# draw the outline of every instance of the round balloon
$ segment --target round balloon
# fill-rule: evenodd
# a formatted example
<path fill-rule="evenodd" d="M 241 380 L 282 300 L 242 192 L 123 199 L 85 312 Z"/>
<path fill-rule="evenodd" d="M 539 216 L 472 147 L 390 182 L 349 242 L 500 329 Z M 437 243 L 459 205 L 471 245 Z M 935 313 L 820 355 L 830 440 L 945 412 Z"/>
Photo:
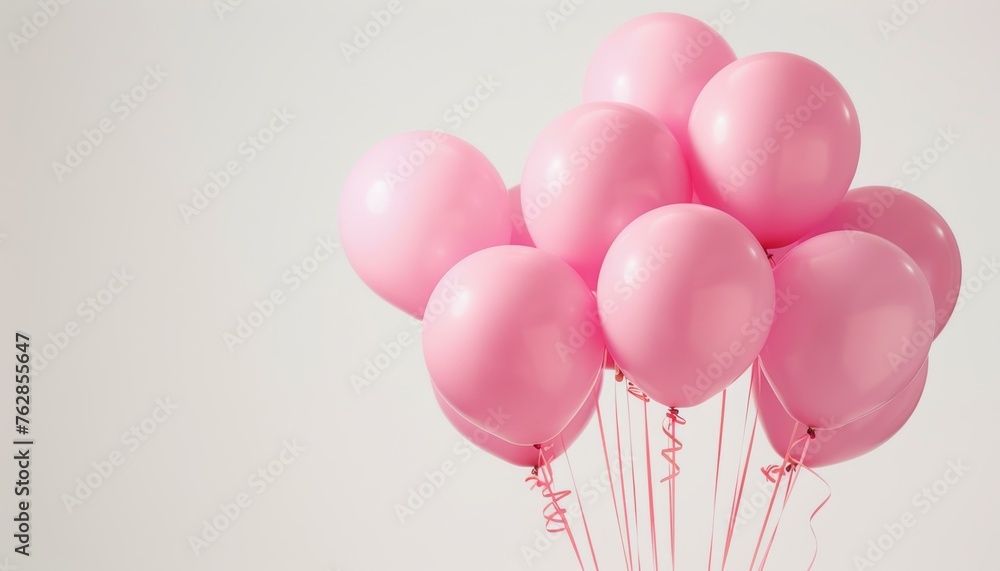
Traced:
<path fill-rule="evenodd" d="M 860 130 L 855 107 L 841 84 L 821 66 L 803 57 L 785 53 L 763 53 L 740 59 L 727 66 L 712 78 L 701 92 L 692 110 L 689 127 L 692 152 L 691 166 L 695 192 L 704 203 L 730 213 L 749 228 L 766 249 L 791 244 L 831 212 L 847 192 L 856 171 L 860 150 Z"/>
<path fill-rule="evenodd" d="M 339 226 L 342 245 L 349 261 L 364 282 L 377 294 L 409 314 L 421 319 L 432 290 L 447 270 L 467 255 L 485 248 L 510 243 L 511 223 L 506 188 L 499 174 L 486 157 L 466 142 L 441 132 L 421 131 L 398 135 L 380 142 L 362 157 L 349 174 L 340 199 Z"/>
<path fill-rule="evenodd" d="M 525 446 L 547 442 L 561 433 L 586 400 L 603 369 L 605 347 L 593 293 L 571 267 L 550 253 L 524 246 L 499 246 L 471 254 L 449 271 L 435 289 L 423 321 L 423 350 L 433 384 L 455 410 L 476 426 L 511 443 Z"/>
<path fill-rule="evenodd" d="M 435 396 L 440 407 L 448 421 L 464 436 L 480 448 L 501 459 L 518 466 L 537 467 L 540 451 L 538 447 L 512 444 L 488 433 L 477 427 L 463 417 L 435 390 Z M 551 441 L 541 444 L 545 450 L 545 458 L 550 462 L 565 452 L 577 439 L 589 423 L 596 409 L 602 383 L 600 377 L 590 396 L 563 431 Z"/>
<path fill-rule="evenodd" d="M 803 462 L 806 466 L 816 468 L 830 465 L 853 459 L 868 453 L 887 441 L 901 429 L 915 410 L 924 390 L 927 376 L 927 360 L 902 391 L 883 406 L 839 428 L 830 430 L 822 429 L 815 430 L 815 437 L 810 443 Z M 755 362 L 752 380 L 753 388 L 762 427 L 771 446 L 779 455 L 784 456 L 789 446 L 794 440 L 806 435 L 808 428 L 800 423 L 795 431 L 796 422 L 783 408 L 757 364 Z M 792 448 L 789 457 L 797 460 L 802 457 L 803 447 L 801 443 Z"/>
<path fill-rule="evenodd" d="M 782 405 L 793 418 L 811 428 L 836 429 L 878 408 L 900 393 L 925 361 L 935 330 L 933 298 L 926 280 L 916 263 L 901 248 L 882 238 L 868 233 L 837 231 L 810 238 L 792 249 L 774 268 L 776 291 L 790 301 L 776 315 L 766 342 L 760 354 L 760 363 Z"/>
<path fill-rule="evenodd" d="M 941 332 L 954 310 L 961 285 L 961 258 L 956 238 L 943 217 L 923 200 L 903 190 L 885 186 L 870 186 L 851 190 L 829 216 L 808 233 L 807 237 L 838 230 L 865 232 L 882 237 L 897 245 L 913 258 L 927 279 L 934 298 L 936 326 L 935 336 Z M 787 251 L 775 252 L 776 257 L 782 257 Z"/>
<path fill-rule="evenodd" d="M 656 207 L 690 200 L 691 192 L 687 166 L 675 139 L 665 126 L 645 111 L 624 104 L 601 102 L 580 106 L 563 115 L 547 126 L 531 148 L 522 178 L 521 195 L 523 212 L 530 235 L 537 247 L 555 254 L 571 265 L 584 279 L 591 289 L 595 288 L 600 267 L 610 244 L 626 225 L 640 215 Z"/>
<path fill-rule="evenodd" d="M 687 124 L 694 102 L 705 85 L 716 73 L 736 59 L 735 53 L 722 37 L 708 25 L 692 17 L 674 13 L 655 13 L 638 17 L 617 28 L 600 44 L 588 67 L 584 87 L 584 101 L 614 101 L 630 104 L 648 111 L 667 126 L 687 153 Z"/>
<path fill-rule="evenodd" d="M 680 204 L 662 207 L 641 216 L 628 226 L 613 243 L 601 270 L 597 293 L 608 350 L 623 373 L 654 400 L 671 407 L 682 408 L 700 404 L 720 392 L 743 373 L 759 352 L 768 334 L 775 306 L 775 289 L 770 265 L 762 248 L 747 229 L 725 212 L 701 205 Z"/>

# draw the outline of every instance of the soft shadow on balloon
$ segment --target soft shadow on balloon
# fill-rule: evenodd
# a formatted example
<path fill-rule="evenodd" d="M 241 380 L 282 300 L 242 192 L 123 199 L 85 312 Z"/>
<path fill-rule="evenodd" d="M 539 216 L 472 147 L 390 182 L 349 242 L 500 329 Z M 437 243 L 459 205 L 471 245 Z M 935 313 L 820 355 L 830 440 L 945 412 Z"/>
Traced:
<path fill-rule="evenodd" d="M 594 295 L 576 272 L 560 259 L 540 249 L 508 245 L 486 249 L 466 257 L 446 274 L 432 296 L 430 306 L 441 310 L 425 315 L 422 333 L 424 355 L 432 381 L 448 403 L 473 424 L 511 443 L 530 446 L 553 439 L 565 428 L 589 396 L 603 368 L 605 348 Z"/>
<path fill-rule="evenodd" d="M 807 239 L 820 234 L 840 230 L 870 233 L 888 240 L 903 249 L 919 266 L 930 286 L 935 303 L 936 337 L 947 323 L 957 303 L 962 274 L 961 257 L 956 238 L 945 220 L 934 208 L 916 196 L 900 189 L 884 186 L 869 186 L 851 190 L 832 213 L 795 244 L 769 251 L 777 264 L 793 248 Z"/>
<path fill-rule="evenodd" d="M 512 444 L 477 427 L 463 417 L 434 389 L 436 399 L 445 416 L 459 433 L 483 450 L 514 465 L 528 467 L 536 467 L 539 459 L 539 448 L 535 446 Z M 588 399 L 559 436 L 541 445 L 545 452 L 546 459 L 550 461 L 562 455 L 578 438 L 589 423 L 595 413 L 603 381 L 599 379 Z"/>
<path fill-rule="evenodd" d="M 806 466 L 816 468 L 847 461 L 861 456 L 873 450 L 888 440 L 899 431 L 915 411 L 924 389 L 928 371 L 928 360 L 923 365 L 914 377 L 900 393 L 883 406 L 852 422 L 833 430 L 817 429 L 803 462 Z M 753 394 L 758 407 L 760 421 L 769 443 L 778 454 L 784 457 L 792 438 L 797 440 L 806 435 L 809 427 L 798 422 L 798 430 L 793 434 L 797 423 L 782 407 L 758 363 L 754 362 L 752 372 Z M 793 447 L 790 458 L 801 458 L 803 444 L 801 442 Z"/>
<path fill-rule="evenodd" d="M 815 236 L 792 249 L 774 270 L 775 288 L 790 300 L 775 316 L 759 361 L 783 407 L 796 419 L 813 428 L 836 429 L 867 414 L 897 396 L 918 371 L 927 357 L 935 329 L 933 299 L 927 281 L 914 260 L 897 246 L 880 237 L 866 233 L 839 231 Z"/>
<path fill-rule="evenodd" d="M 608 351 L 627 377 L 653 400 L 669 407 L 684 408 L 696 406 L 722 391 L 748 368 L 760 350 L 767 335 L 767 324 L 748 332 L 748 324 L 758 323 L 775 309 L 774 278 L 764 252 L 752 234 L 733 217 L 709 206 L 677 203 L 650 211 L 629 224 L 613 243 L 601 269 L 597 292 Z"/>

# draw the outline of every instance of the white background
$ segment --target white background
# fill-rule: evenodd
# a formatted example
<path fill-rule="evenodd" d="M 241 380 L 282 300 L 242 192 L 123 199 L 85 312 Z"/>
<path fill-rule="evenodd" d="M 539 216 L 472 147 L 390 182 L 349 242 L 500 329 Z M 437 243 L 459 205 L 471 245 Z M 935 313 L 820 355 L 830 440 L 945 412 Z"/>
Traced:
<path fill-rule="evenodd" d="M 545 12 L 558 10 L 558 0 L 400 2 L 404 10 L 349 62 L 342 49 L 386 2 L 246 1 L 221 17 L 210 1 L 70 2 L 15 50 L 9 41 L 41 8 L 33 1 L 16 0 L 0 7 L 2 98 L 0 240 L 0 329 L 12 359 L 15 329 L 32 334 L 34 349 L 56 354 L 32 380 L 31 558 L 13 554 L 14 466 L 10 447 L 0 465 L 0 565 L 25 570 L 210 570 L 573 569 L 576 561 L 563 538 L 528 563 L 525 553 L 540 531 L 542 499 L 522 481 L 526 473 L 480 452 L 456 453 L 461 440 L 436 409 L 418 341 L 408 346 L 360 395 L 350 381 L 398 335 L 420 336 L 405 316 L 367 290 L 338 251 L 297 288 L 282 276 L 315 252 L 318 238 L 337 241 L 336 212 L 340 188 L 353 161 L 378 140 L 404 130 L 440 127 L 473 143 L 493 160 L 509 185 L 516 184 L 531 141 L 548 121 L 579 102 L 586 63 L 601 39 L 617 25 L 646 12 L 671 9 L 708 20 L 726 17 L 723 33 L 740 56 L 775 49 L 803 54 L 827 67 L 852 94 L 862 122 L 863 148 L 855 185 L 900 182 L 944 214 L 961 244 L 966 277 L 994 277 L 986 261 L 1000 254 L 996 193 L 999 4 L 983 1 L 905 3 L 911 13 L 895 31 L 878 28 L 894 14 L 892 1 L 839 3 L 780 0 L 629 2 L 589 0 L 553 26 Z M 932 349 L 928 386 L 916 414 L 895 439 L 863 459 L 822 470 L 835 495 L 814 523 L 821 545 L 816 569 L 852 569 L 885 529 L 910 511 L 917 521 L 874 565 L 882 570 L 995 568 L 998 455 L 995 450 L 999 285 L 988 279 L 969 283 L 968 296 Z M 687 413 L 679 493 L 679 569 L 706 568 L 719 399 Z M 819 482 L 804 476 L 785 516 L 769 569 L 804 569 L 814 548 L 805 519 L 825 493 Z M 603 569 L 622 569 L 618 532 L 607 492 L 586 507 Z M 730 392 L 721 511 L 728 510 L 747 383 L 745 376 Z M 458 470 L 403 524 L 393 507 L 449 460 Z M 242 492 L 253 502 L 207 547 L 195 553 L 188 540 Z M 228 349 L 224 337 L 276 288 L 285 299 L 246 342 Z M 604 463 L 595 422 L 570 453 L 579 480 L 599 477 Z M 241 169 L 230 185 L 187 221 L 178 210 L 233 159 Z M 52 166 L 105 118 L 115 127 L 62 181 Z M 918 179 L 904 165 L 949 127 L 961 137 Z M 275 107 L 295 116 L 252 161 L 238 151 L 243 141 L 267 127 Z M 970 468 L 925 514 L 911 499 L 944 475 L 951 461 Z M 247 479 L 294 441 L 306 448 L 262 492 Z M 81 504 L 67 510 L 66 499 L 115 450 L 125 459 Z M 471 94 L 484 76 L 502 85 L 461 125 L 444 114 Z M 178 406 L 136 449 L 121 435 L 150 416 L 160 398 Z M 134 278 L 100 313 L 78 310 L 123 268 Z M 148 65 L 167 74 L 126 117 L 116 99 L 142 82 Z M 762 515 L 749 503 L 731 568 L 743 568 Z M 13 378 L 0 384 L 0 434 L 13 436 Z M 750 496 L 759 495 L 760 467 L 777 458 L 759 439 L 749 476 Z M 54 342 L 72 321 L 77 327 L 58 350 Z M 666 550 L 666 518 L 660 518 L 661 564 Z M 566 486 L 564 463 L 555 474 Z M 609 389 L 602 406 L 613 411 Z"/>

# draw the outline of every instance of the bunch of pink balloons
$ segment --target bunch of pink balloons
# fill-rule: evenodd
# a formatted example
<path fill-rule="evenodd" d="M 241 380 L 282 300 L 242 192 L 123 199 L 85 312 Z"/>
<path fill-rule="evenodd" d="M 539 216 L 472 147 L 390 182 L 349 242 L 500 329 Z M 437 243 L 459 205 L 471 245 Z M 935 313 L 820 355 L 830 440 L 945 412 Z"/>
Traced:
<path fill-rule="evenodd" d="M 658 13 L 637 18 L 614 31 L 599 47 L 587 70 L 582 104 L 553 119 L 535 138 L 518 184 L 509 190 L 488 159 L 466 142 L 442 132 L 411 132 L 380 142 L 360 159 L 346 181 L 338 213 L 344 252 L 364 282 L 386 300 L 422 321 L 423 351 L 439 404 L 456 428 L 485 449 L 513 463 L 532 465 L 540 447 L 558 453 L 577 437 L 595 410 L 604 366 L 615 366 L 652 400 L 675 409 L 697 406 L 723 391 L 754 364 L 753 382 L 765 432 L 782 455 L 796 426 L 831 436 L 809 456 L 818 466 L 861 455 L 893 435 L 912 413 L 925 384 L 929 346 L 953 312 L 962 277 L 956 238 L 937 211 L 899 188 L 872 186 L 850 190 L 861 151 L 857 111 L 843 86 L 820 64 L 789 53 L 762 53 L 740 58 L 710 26 L 682 14 Z"/>

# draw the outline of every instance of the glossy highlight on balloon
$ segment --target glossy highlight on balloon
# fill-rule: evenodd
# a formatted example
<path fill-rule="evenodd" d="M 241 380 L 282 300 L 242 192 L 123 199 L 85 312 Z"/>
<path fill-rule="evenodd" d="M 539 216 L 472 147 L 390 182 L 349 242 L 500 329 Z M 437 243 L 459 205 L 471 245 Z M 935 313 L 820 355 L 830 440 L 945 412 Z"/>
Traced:
<path fill-rule="evenodd" d="M 562 115 L 544 129 L 531 148 L 523 173 L 521 187 L 522 208 L 529 233 L 537 247 L 557 255 L 575 269 L 592 289 L 596 288 L 598 273 L 609 246 L 625 226 L 645 212 L 664 205 L 689 201 L 691 196 L 688 168 L 679 146 L 670 131 L 651 115 L 635 107 L 616 103 L 599 102 L 582 105 Z"/>
<path fill-rule="evenodd" d="M 432 290 L 444 274 L 461 259 L 481 249 L 510 243 L 511 223 L 507 192 L 500 175 L 485 156 L 465 141 L 442 132 L 418 131 L 395 136 L 378 143 L 360 159 L 349 174 L 340 199 L 339 228 L 343 248 L 352 266 L 364 282 L 376 293 L 410 315 L 421 318 Z"/>
<path fill-rule="evenodd" d="M 627 377 L 654 400 L 669 407 L 686 408 L 700 404 L 723 390 L 745 371 L 762 348 L 768 332 L 761 319 L 774 311 L 775 288 L 770 265 L 764 252 L 751 233 L 728 214 L 703 205 L 679 204 L 656 208 L 633 221 L 613 243 L 602 266 L 597 293 L 609 353 Z"/>
<path fill-rule="evenodd" d="M 425 314 L 423 325 L 423 351 L 432 382 L 443 398 L 461 415 L 479 428 L 513 444 L 530 445 L 548 442 L 561 433 L 586 400 L 603 369 L 605 347 L 594 296 L 582 279 L 560 259 L 539 249 L 508 245 L 481 250 L 462 260 L 446 274 L 433 293 L 431 306 L 442 309 Z"/>
<path fill-rule="evenodd" d="M 701 92 L 692 110 L 688 128 L 691 142 L 691 170 L 696 194 L 703 203 L 728 212 L 749 228 L 766 249 L 793 243 L 829 214 L 846 194 L 857 169 L 860 152 L 860 127 L 855 107 L 842 85 L 826 70 L 811 60 L 793 54 L 773 52 L 744 57 L 727 66 L 712 78 Z"/>
<path fill-rule="evenodd" d="M 612 101 L 630 104 L 649 112 L 667 126 L 687 155 L 689 150 L 687 127 L 691 110 L 702 89 L 715 74 L 736 59 L 735 53 L 725 40 L 709 25 L 689 16 L 673 13 L 652 13 L 633 19 L 616 29 L 601 43 L 588 66 L 583 93 L 585 102 Z"/>
<path fill-rule="evenodd" d="M 775 287 L 793 300 L 782 312 L 776 314 L 759 361 L 779 400 L 792 417 L 811 428 L 836 429 L 878 408 L 900 393 L 925 362 L 935 330 L 933 298 L 925 277 L 911 257 L 891 242 L 871 234 L 838 230 L 811 238 L 793 248 L 774 269 Z"/>

